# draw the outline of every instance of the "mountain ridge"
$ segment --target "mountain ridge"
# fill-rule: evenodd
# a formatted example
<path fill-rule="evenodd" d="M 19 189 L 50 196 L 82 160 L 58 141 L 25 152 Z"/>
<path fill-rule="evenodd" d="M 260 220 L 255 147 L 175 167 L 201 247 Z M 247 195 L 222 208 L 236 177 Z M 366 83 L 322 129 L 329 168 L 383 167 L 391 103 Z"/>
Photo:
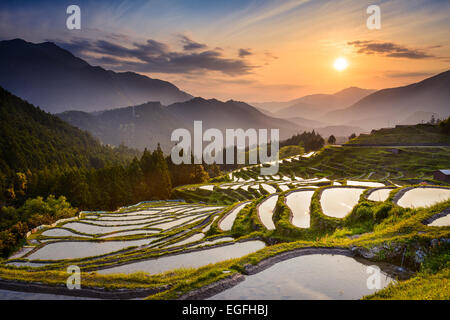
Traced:
<path fill-rule="evenodd" d="M 217 128 L 224 134 L 226 129 L 236 129 L 240 128 L 246 130 L 251 128 L 258 129 L 280 129 L 280 139 L 288 138 L 292 135 L 302 131 L 301 127 L 287 120 L 275 118 L 265 115 L 256 108 L 243 102 L 231 100 L 224 102 L 214 99 L 207 99 L 196 97 L 187 101 L 164 106 L 159 103 L 151 102 L 140 105 L 91 113 L 76 111 L 68 111 L 56 115 L 73 125 L 90 132 L 100 139 L 103 143 L 118 145 L 124 143 L 128 146 L 140 149 L 149 148 L 153 149 L 159 142 L 163 150 L 167 153 L 175 143 L 170 141 L 171 132 L 178 128 L 184 128 L 192 132 L 194 121 L 202 120 L 203 131 L 210 128 Z"/>
<path fill-rule="evenodd" d="M 129 105 L 135 105 L 149 101 L 160 101 L 165 104 L 189 100 L 192 96 L 178 88 L 170 82 L 152 78 L 132 72 L 117 72 L 105 69 L 99 66 L 93 66 L 52 42 L 45 42 L 37 44 L 20 39 L 0 41 L 0 69 L 4 72 L 0 73 L 0 85 L 14 94 L 47 111 L 54 113 L 72 110 L 92 111 Z"/>
<path fill-rule="evenodd" d="M 357 124 L 366 128 L 374 129 L 398 124 L 407 117 L 419 111 L 428 112 L 433 112 L 445 118 L 450 115 L 450 83 L 450 70 L 449 70 L 418 82 L 403 86 L 379 90 L 363 98 L 354 104 L 346 108 L 329 112 L 325 116 L 326 120 L 331 122 L 350 125 Z"/>

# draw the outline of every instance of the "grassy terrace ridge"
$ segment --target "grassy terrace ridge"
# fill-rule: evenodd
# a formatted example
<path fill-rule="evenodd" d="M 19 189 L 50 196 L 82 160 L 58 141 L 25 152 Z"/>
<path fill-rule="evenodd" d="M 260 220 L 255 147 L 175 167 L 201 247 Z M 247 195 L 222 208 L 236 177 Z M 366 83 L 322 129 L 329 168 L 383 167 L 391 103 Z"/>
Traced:
<path fill-rule="evenodd" d="M 393 128 L 385 128 L 377 130 L 373 130 L 370 134 L 361 134 L 357 137 L 349 141 L 348 144 L 373 145 L 417 145 L 446 145 L 450 146 L 450 135 L 444 133 L 438 125 L 424 124 L 418 124 L 416 125 L 400 125 Z"/>

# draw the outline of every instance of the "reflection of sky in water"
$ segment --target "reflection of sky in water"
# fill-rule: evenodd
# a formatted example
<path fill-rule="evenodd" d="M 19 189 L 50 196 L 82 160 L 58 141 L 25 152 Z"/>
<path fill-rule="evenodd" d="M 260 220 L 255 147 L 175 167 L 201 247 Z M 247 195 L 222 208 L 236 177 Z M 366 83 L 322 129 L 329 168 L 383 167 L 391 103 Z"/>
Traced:
<path fill-rule="evenodd" d="M 131 273 L 139 271 L 148 272 L 154 274 L 171 270 L 178 268 L 197 268 L 209 264 L 234 258 L 238 258 L 257 251 L 265 247 L 265 243 L 258 240 L 253 240 L 239 243 L 237 243 L 230 245 L 175 255 L 163 256 L 159 258 L 147 260 L 96 271 L 100 274 L 123 273 Z"/>
<path fill-rule="evenodd" d="M 303 191 L 293 192 L 286 196 L 286 202 L 287 206 L 291 209 L 292 215 L 292 224 L 297 227 L 304 228 L 310 228 L 310 216 L 309 211 L 311 199 L 315 191 L 309 191 L 305 190 Z"/>
<path fill-rule="evenodd" d="M 80 297 L 70 296 L 51 294 L 40 293 L 22 292 L 13 291 L 5 290 L 0 290 L 0 300 L 97 300 L 93 298 Z"/>
<path fill-rule="evenodd" d="M 450 226 L 450 214 L 449 214 L 445 216 L 437 219 L 432 222 L 433 223 L 428 224 L 428 226 Z"/>
<path fill-rule="evenodd" d="M 367 289 L 367 279 L 372 275 L 367 272 L 367 266 L 350 257 L 338 255 L 323 255 L 315 254 L 313 255 L 301 256 L 280 262 L 269 268 L 254 275 L 246 276 L 245 280 L 237 285 L 216 295 L 210 299 L 241 300 L 247 299 L 262 300 L 298 300 L 303 299 L 307 300 L 316 299 L 358 299 L 377 290 Z M 381 272 L 381 287 L 385 287 L 392 279 Z"/>
<path fill-rule="evenodd" d="M 322 193 L 320 201 L 322 208 L 324 214 L 331 217 L 342 218 L 346 216 L 358 202 L 360 196 L 364 190 L 359 188 L 328 188 L 330 189 L 325 189 Z"/>
<path fill-rule="evenodd" d="M 416 188 L 408 191 L 398 200 L 398 205 L 402 207 L 412 208 L 432 206 L 433 205 L 450 199 L 450 189 L 428 188 Z"/>

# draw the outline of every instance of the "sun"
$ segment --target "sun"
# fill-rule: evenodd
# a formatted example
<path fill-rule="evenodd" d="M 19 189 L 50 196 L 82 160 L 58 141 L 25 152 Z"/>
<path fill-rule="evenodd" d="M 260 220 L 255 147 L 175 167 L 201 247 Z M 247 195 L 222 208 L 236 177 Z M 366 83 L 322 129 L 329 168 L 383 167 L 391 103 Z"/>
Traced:
<path fill-rule="evenodd" d="M 341 57 L 336 59 L 333 65 L 336 70 L 341 71 L 345 70 L 348 66 L 348 61 L 344 58 Z"/>

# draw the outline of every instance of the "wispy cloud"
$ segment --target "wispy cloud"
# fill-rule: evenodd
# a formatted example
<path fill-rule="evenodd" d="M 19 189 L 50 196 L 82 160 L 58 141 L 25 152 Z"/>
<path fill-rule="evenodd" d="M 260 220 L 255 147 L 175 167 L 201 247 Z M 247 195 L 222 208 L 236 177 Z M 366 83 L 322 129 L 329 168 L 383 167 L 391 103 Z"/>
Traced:
<path fill-rule="evenodd" d="M 103 40 L 74 39 L 68 42 L 58 42 L 58 44 L 92 63 L 106 64 L 110 67 L 118 71 L 124 70 L 129 71 L 183 74 L 184 73 L 215 71 L 232 76 L 248 74 L 256 67 L 241 59 L 234 59 L 225 57 L 221 51 L 216 49 L 212 50 L 200 50 L 208 47 L 206 45 L 198 43 L 185 36 L 182 39 L 184 44 L 183 51 L 173 51 L 168 44 L 151 39 L 143 43 L 134 42 L 130 47 L 123 46 L 109 41 Z"/>
<path fill-rule="evenodd" d="M 401 58 L 414 59 L 418 59 L 435 58 L 435 56 L 424 51 L 419 49 L 410 49 L 404 46 L 391 42 L 382 42 L 368 41 L 366 40 L 362 41 L 358 40 L 354 41 L 348 42 L 348 45 L 353 46 L 358 49 L 356 53 L 367 54 L 367 55 L 376 54 L 383 55 L 387 57 Z"/>
<path fill-rule="evenodd" d="M 388 71 L 386 72 L 385 73 L 386 77 L 393 78 L 408 78 L 425 77 L 429 77 L 438 73 L 440 72 L 410 72 L 392 71 Z"/>
<path fill-rule="evenodd" d="M 240 58 L 244 58 L 244 57 L 252 55 L 252 52 L 248 49 L 242 49 L 242 48 L 238 50 L 238 54 Z"/>
<path fill-rule="evenodd" d="M 183 49 L 186 51 L 192 51 L 202 49 L 206 49 L 207 47 L 207 45 L 196 42 L 192 40 L 192 39 L 185 35 L 179 35 L 181 41 L 183 45 Z"/>

